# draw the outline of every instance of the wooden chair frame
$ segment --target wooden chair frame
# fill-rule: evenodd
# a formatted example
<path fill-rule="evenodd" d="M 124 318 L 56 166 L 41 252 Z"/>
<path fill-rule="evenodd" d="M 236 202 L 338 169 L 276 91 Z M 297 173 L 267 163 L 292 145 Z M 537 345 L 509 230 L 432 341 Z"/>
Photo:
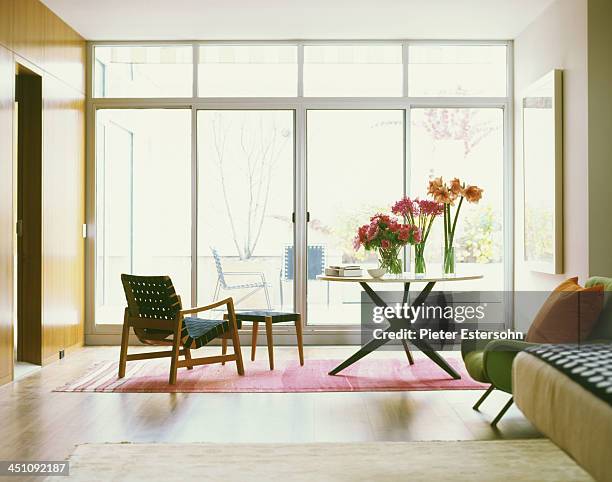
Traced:
<path fill-rule="evenodd" d="M 125 308 L 118 377 L 122 379 L 125 375 L 127 361 L 150 359 L 168 357 L 172 358 L 168 383 L 172 385 L 176 383 L 178 368 L 185 367 L 189 370 L 198 365 L 236 361 L 238 374 L 244 376 L 244 368 L 233 301 L 232 297 L 207 305 L 178 311 L 176 318 L 171 320 L 147 318 L 130 316 L 127 308 Z M 185 315 L 190 315 L 214 309 L 224 305 L 227 305 L 227 317 L 231 324 L 231 331 L 220 336 L 226 345 L 227 339 L 232 338 L 233 353 L 228 355 L 191 358 L 191 351 L 193 345 L 189 348 L 181 347 L 181 334 Z M 171 346 L 172 350 L 133 354 L 128 355 L 128 345 L 130 328 L 139 329 L 154 329 L 171 331 L 173 335 L 171 339 L 152 336 L 142 341 L 148 344 L 158 346 Z M 181 355 L 184 359 L 180 360 Z"/>

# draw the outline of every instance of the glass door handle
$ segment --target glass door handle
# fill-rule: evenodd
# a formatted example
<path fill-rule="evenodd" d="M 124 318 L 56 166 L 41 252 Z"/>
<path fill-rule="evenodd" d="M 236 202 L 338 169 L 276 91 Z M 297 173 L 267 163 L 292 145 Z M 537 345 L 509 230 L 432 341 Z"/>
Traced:
<path fill-rule="evenodd" d="M 306 214 L 306 222 L 310 222 L 310 212 L 307 211 Z M 295 223 L 296 221 L 296 216 L 294 211 L 292 214 L 292 222 Z"/>

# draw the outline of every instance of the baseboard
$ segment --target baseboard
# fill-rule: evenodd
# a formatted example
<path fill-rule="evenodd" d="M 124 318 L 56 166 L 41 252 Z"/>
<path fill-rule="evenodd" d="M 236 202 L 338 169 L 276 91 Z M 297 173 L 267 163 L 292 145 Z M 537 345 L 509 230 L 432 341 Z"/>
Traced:
<path fill-rule="evenodd" d="M 68 356 L 75 351 L 82 348 L 84 346 L 84 342 L 80 342 L 75 344 L 68 347 L 63 348 L 64 352 L 64 356 Z M 53 363 L 59 361 L 59 352 L 51 355 L 47 357 L 42 360 L 42 366 L 46 366 Z"/>
<path fill-rule="evenodd" d="M 0 377 L 0 386 L 9 383 L 13 381 L 13 376 L 14 375 L 10 374 L 2 377 Z"/>

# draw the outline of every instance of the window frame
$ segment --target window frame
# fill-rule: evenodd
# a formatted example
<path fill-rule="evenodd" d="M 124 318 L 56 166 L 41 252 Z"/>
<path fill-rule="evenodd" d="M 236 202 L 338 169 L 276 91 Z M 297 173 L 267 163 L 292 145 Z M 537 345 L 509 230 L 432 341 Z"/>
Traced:
<path fill-rule="evenodd" d="M 197 63 L 194 63 L 196 58 L 194 51 L 196 48 L 192 42 L 186 42 L 179 41 L 175 42 L 87 42 L 87 66 L 86 96 L 88 100 L 109 99 L 133 99 L 129 97 L 95 97 L 96 92 L 94 83 L 97 78 L 96 63 L 104 67 L 104 88 L 103 92 L 106 93 L 108 86 L 108 81 L 107 76 L 108 70 L 108 66 L 99 61 L 95 55 L 95 47 L 157 47 L 170 46 L 192 48 L 192 78 L 197 78 L 197 75 L 193 71 L 197 67 Z M 157 96 L 153 97 L 143 97 L 150 100 L 159 99 L 177 99 L 186 97 L 174 96 L 170 97 Z M 134 64 L 130 64 L 130 75 L 134 77 Z M 192 96 L 197 93 L 192 84 Z"/>
<path fill-rule="evenodd" d="M 513 164 L 514 128 L 513 42 L 509 40 L 420 40 L 400 39 L 378 40 L 273 40 L 247 41 L 243 40 L 221 41 L 214 40 L 174 41 L 96 41 L 87 43 L 87 66 L 86 100 L 87 110 L 86 151 L 86 219 L 87 227 L 85 267 L 85 334 L 87 344 L 114 344 L 119 342 L 121 325 L 103 325 L 95 323 L 96 151 L 96 111 L 102 109 L 120 109 L 175 108 L 191 110 L 191 155 L 192 263 L 191 292 L 193 303 L 204 301 L 197 299 L 197 203 L 198 199 L 197 110 L 226 110 L 270 109 L 293 110 L 295 122 L 294 187 L 296 221 L 294 225 L 295 255 L 295 271 L 294 296 L 296 310 L 304 314 L 304 335 L 307 342 L 322 344 L 360 344 L 359 325 L 315 326 L 306 324 L 306 274 L 307 224 L 306 110 L 353 109 L 359 110 L 399 109 L 404 111 L 404 191 L 409 187 L 410 145 L 410 114 L 412 108 L 502 108 L 504 121 L 503 132 L 503 274 L 505 292 L 511 292 L 514 274 L 513 231 Z M 298 82 L 297 97 L 198 97 L 199 45 L 296 45 L 298 49 Z M 185 45 L 192 44 L 193 63 L 192 96 L 167 98 L 94 98 L 94 47 L 99 46 L 114 46 L 129 45 L 140 46 Z M 304 45 L 369 45 L 402 44 L 402 97 L 304 97 L 303 73 L 304 61 Z M 454 45 L 505 45 L 507 49 L 506 97 L 408 97 L 409 46 L 415 44 Z M 278 337 L 280 343 L 294 343 L 294 333 L 290 330 L 279 326 Z M 511 327 L 512 303 L 506 303 L 506 326 Z"/>

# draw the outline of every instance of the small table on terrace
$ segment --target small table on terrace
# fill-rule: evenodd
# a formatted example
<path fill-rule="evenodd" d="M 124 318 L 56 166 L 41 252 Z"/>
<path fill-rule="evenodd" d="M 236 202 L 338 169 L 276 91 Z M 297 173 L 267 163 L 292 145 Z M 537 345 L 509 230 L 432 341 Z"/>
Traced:
<path fill-rule="evenodd" d="M 424 302 L 437 282 L 455 282 L 482 279 L 483 275 L 455 276 L 426 277 L 418 278 L 413 273 L 405 273 L 397 276 L 389 275 L 383 278 L 361 277 L 318 276 L 317 279 L 332 282 L 359 283 L 363 289 L 377 306 L 386 308 L 387 304 L 383 300 L 371 287 L 370 283 L 378 283 L 383 285 L 391 283 L 403 283 L 404 287 L 403 301 L 404 305 L 408 300 L 409 287 L 411 283 L 427 283 L 412 304 L 412 306 L 417 306 Z M 335 375 L 346 368 L 390 341 L 389 336 L 379 339 L 372 339 L 355 353 L 331 371 L 329 375 Z M 427 356 L 454 379 L 461 379 L 460 375 L 424 340 L 420 339 L 409 340 Z M 404 327 L 402 321 L 395 318 L 386 318 L 391 325 L 385 330 L 398 332 Z M 414 363 L 406 340 L 402 337 L 402 342 L 410 364 Z"/>

